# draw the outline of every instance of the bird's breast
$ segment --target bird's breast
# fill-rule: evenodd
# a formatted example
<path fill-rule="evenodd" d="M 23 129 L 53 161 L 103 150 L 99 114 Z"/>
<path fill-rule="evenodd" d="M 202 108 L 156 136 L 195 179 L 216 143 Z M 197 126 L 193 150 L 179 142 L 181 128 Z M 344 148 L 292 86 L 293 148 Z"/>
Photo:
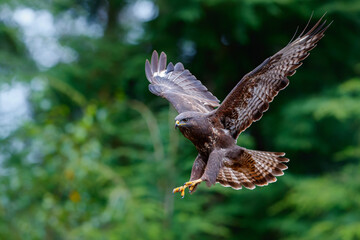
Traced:
<path fill-rule="evenodd" d="M 196 138 L 192 141 L 196 147 L 198 151 L 204 154 L 210 154 L 214 149 L 219 148 L 227 148 L 236 144 L 236 140 L 235 140 L 228 134 L 227 134 L 226 130 L 213 127 L 209 133 L 205 136 L 203 136 L 200 138 Z"/>

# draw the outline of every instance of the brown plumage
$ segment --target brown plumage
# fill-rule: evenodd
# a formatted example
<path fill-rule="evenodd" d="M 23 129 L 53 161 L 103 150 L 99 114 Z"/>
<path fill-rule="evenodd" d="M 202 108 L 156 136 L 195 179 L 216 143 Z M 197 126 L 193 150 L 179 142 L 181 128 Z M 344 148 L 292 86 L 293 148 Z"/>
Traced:
<path fill-rule="evenodd" d="M 228 95 L 220 106 L 219 100 L 214 96 L 179 62 L 175 66 L 170 62 L 166 67 L 166 55 L 162 52 L 159 57 L 155 50 L 152 55 L 151 63 L 146 59 L 145 68 L 146 76 L 150 83 L 149 91 L 170 101 L 179 114 L 175 119 L 176 125 L 186 138 L 193 142 L 199 153 L 193 165 L 190 180 L 184 186 L 174 189 L 174 192 L 180 192 L 183 197 L 186 186 L 192 193 L 200 182 L 205 181 L 209 187 L 217 182 L 224 186 L 228 186 L 237 189 L 245 188 L 252 189 L 256 186 L 264 186 L 276 181 L 276 176 L 281 176 L 287 167 L 284 163 L 290 161 L 283 157 L 285 153 L 270 152 L 249 150 L 236 145 L 236 141 L 240 133 L 250 126 L 252 122 L 259 120 L 268 108 L 270 103 L 280 90 L 284 89 L 289 83 L 288 76 L 292 76 L 305 58 L 309 55 L 309 51 L 315 47 L 317 42 L 323 37 L 326 30 L 330 25 L 325 25 L 326 21 L 321 22 L 322 18 L 305 34 L 306 26 L 302 33 L 293 41 L 274 55 L 268 58 L 251 72 L 245 75 Z"/>

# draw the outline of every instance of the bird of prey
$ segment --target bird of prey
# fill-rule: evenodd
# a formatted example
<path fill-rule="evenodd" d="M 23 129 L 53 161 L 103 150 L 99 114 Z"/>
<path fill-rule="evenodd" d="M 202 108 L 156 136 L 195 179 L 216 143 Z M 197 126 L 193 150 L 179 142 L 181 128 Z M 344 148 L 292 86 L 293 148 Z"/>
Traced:
<path fill-rule="evenodd" d="M 284 89 L 289 83 L 288 76 L 292 76 L 305 58 L 309 55 L 309 51 L 313 49 L 331 23 L 325 26 L 326 20 L 322 21 L 323 16 L 312 28 L 305 33 L 310 21 L 298 37 L 274 55 L 268 58 L 252 71 L 245 75 L 237 84 L 220 105 L 218 99 L 194 76 L 180 62 L 174 65 L 170 62 L 166 67 L 167 57 L 163 51 L 159 56 L 155 50 L 152 55 L 151 63 L 146 59 L 145 66 L 146 76 L 150 83 L 149 89 L 152 93 L 168 100 L 180 114 L 175 119 L 175 127 L 194 144 L 198 152 L 192 168 L 190 180 L 182 186 L 175 188 L 173 192 L 180 192 L 184 198 L 185 189 L 189 188 L 190 193 L 195 191 L 198 184 L 205 181 L 209 187 L 217 182 L 224 186 L 236 189 L 246 188 L 253 189 L 257 186 L 264 186 L 276 181 L 276 176 L 281 176 L 287 167 L 284 163 L 290 160 L 283 157 L 286 153 L 250 150 L 237 145 L 237 139 L 240 133 L 249 127 L 253 121 L 259 120 L 268 108 L 270 103 L 280 90 Z"/>

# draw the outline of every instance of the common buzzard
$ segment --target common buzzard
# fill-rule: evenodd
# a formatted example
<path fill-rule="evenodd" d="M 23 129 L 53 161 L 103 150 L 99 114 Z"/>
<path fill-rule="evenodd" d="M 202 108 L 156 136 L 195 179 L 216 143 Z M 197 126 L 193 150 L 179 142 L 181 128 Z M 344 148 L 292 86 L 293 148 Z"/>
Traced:
<path fill-rule="evenodd" d="M 154 94 L 167 99 L 179 113 L 175 120 L 175 127 L 179 128 L 182 134 L 194 144 L 198 153 L 192 168 L 190 180 L 182 186 L 175 188 L 173 192 L 181 192 L 181 197 L 185 194 L 184 190 L 188 187 L 190 192 L 194 192 L 198 184 L 205 181 L 209 187 L 217 182 L 224 186 L 239 189 L 243 188 L 254 189 L 256 185 L 263 186 L 276 181 L 276 176 L 281 176 L 287 167 L 284 163 L 290 160 L 283 157 L 286 153 L 250 150 L 236 145 L 239 134 L 249 127 L 253 121 L 259 120 L 268 108 L 270 103 L 280 90 L 284 89 L 289 83 L 288 76 L 292 76 L 319 40 L 323 37 L 326 30 L 330 25 L 325 25 L 326 20 L 322 22 L 322 18 L 305 34 L 309 22 L 303 32 L 294 40 L 274 55 L 268 58 L 252 71 L 244 76 L 241 80 L 227 96 L 220 106 L 218 99 L 203 86 L 180 62 L 174 65 L 170 63 L 166 66 L 166 55 L 163 51 L 159 56 L 155 50 L 152 55 L 151 63 L 146 59 L 145 68 L 146 76 L 150 83 L 149 90 Z"/>

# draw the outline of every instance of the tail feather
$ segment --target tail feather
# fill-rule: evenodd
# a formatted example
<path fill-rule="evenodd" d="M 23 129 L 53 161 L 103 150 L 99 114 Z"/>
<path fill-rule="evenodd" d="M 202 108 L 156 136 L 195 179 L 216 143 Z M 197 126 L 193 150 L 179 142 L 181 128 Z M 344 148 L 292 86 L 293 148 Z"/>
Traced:
<path fill-rule="evenodd" d="M 284 157 L 285 153 L 279 152 L 271 152 L 251 150 L 245 149 L 245 151 L 241 151 L 239 156 L 235 159 L 228 159 L 224 161 L 225 165 L 221 168 L 216 180 L 222 185 L 227 187 L 231 187 L 235 189 L 240 189 L 243 187 L 250 189 L 254 189 L 256 186 L 265 186 L 273 182 L 277 182 L 276 176 L 281 176 L 285 173 L 282 172 L 288 168 L 284 163 L 289 161 L 289 159 Z"/>

